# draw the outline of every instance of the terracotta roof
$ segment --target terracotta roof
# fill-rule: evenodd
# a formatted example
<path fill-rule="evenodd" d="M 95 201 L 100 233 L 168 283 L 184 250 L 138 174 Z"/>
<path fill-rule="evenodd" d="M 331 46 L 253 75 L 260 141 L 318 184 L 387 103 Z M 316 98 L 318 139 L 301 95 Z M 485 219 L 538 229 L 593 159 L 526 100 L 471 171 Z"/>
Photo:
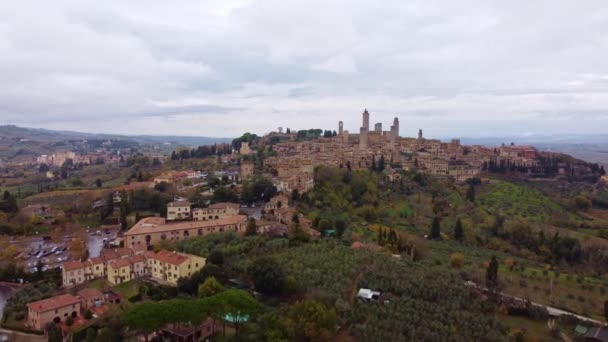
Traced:
<path fill-rule="evenodd" d="M 120 257 L 133 255 L 134 254 L 133 250 L 126 248 L 119 248 L 114 250 L 116 251 L 116 252 Z"/>
<path fill-rule="evenodd" d="M 128 259 L 131 263 L 144 262 L 146 261 L 146 259 L 143 254 L 138 254 L 133 256 Z"/>
<path fill-rule="evenodd" d="M 100 255 L 105 261 L 109 261 L 114 259 L 118 259 L 119 257 L 118 253 L 113 250 L 102 250 Z"/>
<path fill-rule="evenodd" d="M 90 288 L 86 288 L 78 292 L 78 296 L 84 299 L 89 299 L 102 298 L 103 296 L 102 292 L 96 289 Z"/>
<path fill-rule="evenodd" d="M 216 209 L 233 208 L 238 210 L 240 206 L 238 203 L 224 202 L 219 202 L 221 203 L 217 203 L 209 205 L 209 208 L 212 209 Z"/>
<path fill-rule="evenodd" d="M 183 206 L 191 207 L 191 202 L 187 201 L 174 201 L 167 204 L 167 207 L 185 207 Z"/>
<path fill-rule="evenodd" d="M 248 218 L 244 215 L 235 215 L 233 216 L 229 216 L 218 220 L 202 221 L 192 221 L 168 223 L 163 219 L 160 225 L 158 218 L 152 217 L 142 219 L 132 227 L 129 231 L 124 234 L 125 236 L 163 232 L 188 229 L 192 229 L 212 227 L 219 227 L 221 226 L 238 224 L 243 222 Z"/>
<path fill-rule="evenodd" d="M 56 309 L 75 304 L 81 301 L 77 298 L 68 294 L 65 294 L 34 302 L 27 304 L 28 308 L 33 311 L 38 312 L 45 312 Z"/>
<path fill-rule="evenodd" d="M 112 268 L 116 268 L 115 269 L 124 267 L 132 265 L 128 259 L 124 259 L 120 258 L 121 259 L 112 260 L 109 264 Z"/>
<path fill-rule="evenodd" d="M 185 262 L 189 259 L 189 257 L 185 255 L 179 253 L 162 250 L 155 254 L 152 258 L 158 260 L 162 262 L 167 263 L 174 265 L 178 265 L 178 266 Z"/>
<path fill-rule="evenodd" d="M 105 263 L 104 262 L 103 258 L 101 257 L 92 257 L 94 258 L 90 258 L 90 261 L 92 265 L 101 264 Z"/>
<path fill-rule="evenodd" d="M 66 271 L 70 271 L 75 270 L 82 269 L 85 267 L 84 263 L 83 263 L 79 261 L 71 261 L 63 263 L 63 269 Z"/>

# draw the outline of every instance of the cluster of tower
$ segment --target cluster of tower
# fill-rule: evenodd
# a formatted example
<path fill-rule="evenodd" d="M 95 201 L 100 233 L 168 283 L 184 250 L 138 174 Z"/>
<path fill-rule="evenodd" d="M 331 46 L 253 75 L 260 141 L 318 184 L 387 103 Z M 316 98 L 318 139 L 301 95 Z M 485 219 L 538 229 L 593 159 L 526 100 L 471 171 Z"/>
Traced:
<path fill-rule="evenodd" d="M 370 115 L 366 108 L 362 114 L 362 126 L 360 127 L 359 142 L 359 147 L 365 149 L 370 145 L 370 134 L 379 137 L 379 138 L 386 137 L 391 146 L 391 147 L 395 147 L 396 141 L 399 136 L 399 121 L 397 117 L 394 118 L 393 123 L 390 127 L 390 131 L 383 132 L 382 127 L 382 123 L 375 123 L 373 132 L 370 132 Z M 346 141 L 348 135 L 348 131 L 343 130 L 343 123 L 341 120 L 339 123 L 339 134 Z"/>

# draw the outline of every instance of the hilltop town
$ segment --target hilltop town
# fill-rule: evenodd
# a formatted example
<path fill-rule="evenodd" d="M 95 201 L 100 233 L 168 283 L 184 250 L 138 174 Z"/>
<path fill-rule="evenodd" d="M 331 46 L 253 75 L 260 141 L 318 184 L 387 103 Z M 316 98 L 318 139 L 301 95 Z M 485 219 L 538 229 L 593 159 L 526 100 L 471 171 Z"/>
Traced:
<path fill-rule="evenodd" d="M 350 133 L 340 121 L 336 130 L 279 130 L 260 136 L 248 132 L 230 142 L 177 148 L 170 151 L 109 140 L 102 142 L 80 141 L 67 150 L 64 143 L 39 155 L 9 159 L 1 167 L 0 229 L 3 233 L 0 278 L 17 289 L 4 306 L 3 327 L 17 331 L 83 340 L 151 337 L 169 340 L 214 338 L 222 334 L 239 341 L 248 333 L 252 341 L 267 339 L 263 328 L 275 320 L 286 326 L 268 328 L 286 339 L 331 339 L 341 334 L 360 340 L 400 340 L 413 334 L 422 339 L 443 339 L 453 333 L 451 329 L 433 331 L 437 324 L 447 327 L 455 320 L 466 329 L 458 333 L 465 339 L 501 340 L 510 335 L 545 338 L 559 332 L 574 337 L 602 334 L 603 304 L 590 298 L 606 296 L 608 255 L 608 179 L 603 166 L 562 154 L 508 142 L 497 146 L 463 145 L 457 138 L 447 142 L 426 138 L 420 128 L 416 137 L 404 137 L 397 116 L 386 131 L 380 122 L 370 126 L 371 113 L 363 110 L 359 132 Z M 414 307 L 424 318 L 416 329 L 409 323 L 398 329 L 394 325 Z M 325 318 L 310 330 L 297 330 L 311 308 Z M 538 331 L 520 330 L 517 319 L 544 327 Z M 448 317 L 454 306 L 470 315 L 471 319 Z M 176 307 L 187 308 L 182 319 L 172 314 Z M 426 312 L 429 303 L 439 309 Z M 501 318 L 485 315 L 488 309 Z M 445 290 L 449 296 L 437 299 Z"/>

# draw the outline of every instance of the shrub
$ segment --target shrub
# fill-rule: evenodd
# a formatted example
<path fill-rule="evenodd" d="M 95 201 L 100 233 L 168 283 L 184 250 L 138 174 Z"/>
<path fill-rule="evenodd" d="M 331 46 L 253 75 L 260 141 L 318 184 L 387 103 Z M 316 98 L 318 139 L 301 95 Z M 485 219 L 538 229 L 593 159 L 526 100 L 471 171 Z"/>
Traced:
<path fill-rule="evenodd" d="M 84 315 L 84 318 L 88 320 L 92 319 L 93 318 L 93 314 L 92 314 L 91 310 L 87 309 Z"/>
<path fill-rule="evenodd" d="M 70 316 L 68 316 L 65 321 L 65 324 L 69 327 L 73 325 L 74 323 L 74 318 Z"/>
<path fill-rule="evenodd" d="M 450 260 L 450 265 L 451 267 L 461 269 L 464 265 L 465 260 L 465 256 L 463 254 L 459 253 L 455 253 L 451 255 Z"/>
<path fill-rule="evenodd" d="M 574 203 L 577 208 L 581 210 L 585 210 L 590 208 L 592 203 L 591 202 L 589 199 L 584 196 L 580 195 L 574 197 Z"/>

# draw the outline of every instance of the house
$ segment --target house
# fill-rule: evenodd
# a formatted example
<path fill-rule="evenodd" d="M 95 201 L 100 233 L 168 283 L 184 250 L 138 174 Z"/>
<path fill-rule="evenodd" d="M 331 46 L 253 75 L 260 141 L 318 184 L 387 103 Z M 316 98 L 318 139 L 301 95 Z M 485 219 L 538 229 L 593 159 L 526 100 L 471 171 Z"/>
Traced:
<path fill-rule="evenodd" d="M 287 225 L 281 223 L 275 222 L 267 222 L 263 223 L 258 223 L 258 227 L 257 232 L 264 235 L 274 237 L 285 237 L 288 235 L 289 229 Z"/>
<path fill-rule="evenodd" d="M 81 309 L 80 303 L 80 299 L 74 296 L 67 294 L 61 295 L 38 301 L 27 304 L 28 312 L 27 326 L 32 329 L 42 331 L 48 323 L 53 322 L 58 323 L 65 320 L 68 317 L 77 317 Z"/>
<path fill-rule="evenodd" d="M 240 207 L 238 203 L 222 202 L 213 204 L 206 208 L 201 208 L 195 209 L 192 213 L 193 219 L 196 221 L 200 221 L 217 220 L 233 216 L 238 215 Z"/>
<path fill-rule="evenodd" d="M 171 341 L 202 341 L 213 335 L 219 331 L 218 325 L 214 319 L 209 318 L 200 325 L 182 324 L 181 323 L 168 325 L 162 329 L 160 333 L 163 338 L 166 338 Z"/>
<path fill-rule="evenodd" d="M 189 277 L 195 272 L 203 268 L 206 262 L 205 258 L 189 254 L 173 252 L 163 250 L 156 253 L 148 253 L 147 258 L 147 264 L 150 274 L 154 279 L 164 281 L 176 286 L 179 278 L 184 278 Z"/>
<path fill-rule="evenodd" d="M 84 283 L 87 280 L 85 276 L 85 269 L 86 267 L 84 263 L 79 261 L 71 261 L 69 262 L 65 262 L 62 267 L 63 284 L 67 287 L 73 286 Z"/>
<path fill-rule="evenodd" d="M 187 201 L 174 201 L 167 204 L 167 220 L 171 221 L 174 220 L 178 220 L 189 219 L 190 217 L 191 203 Z"/>
<path fill-rule="evenodd" d="M 210 221 L 195 221 L 175 222 L 167 223 L 164 218 L 154 217 L 144 218 L 137 223 L 128 231 L 124 235 L 125 241 L 125 245 L 131 247 L 138 245 L 148 246 L 157 244 L 164 240 L 178 240 L 187 239 L 190 237 L 201 236 L 217 232 L 231 231 L 244 233 L 245 227 L 245 222 L 247 217 L 243 215 L 236 215 Z"/>
<path fill-rule="evenodd" d="M 288 207 L 289 199 L 287 196 L 282 193 L 276 195 L 269 200 L 269 202 L 264 205 L 264 210 L 267 212 L 273 212 L 279 209 L 284 207 Z"/>
<path fill-rule="evenodd" d="M 357 294 L 357 298 L 368 301 L 376 300 L 380 297 L 380 293 L 381 292 L 369 290 L 371 289 L 360 288 Z"/>
<path fill-rule="evenodd" d="M 130 261 L 127 259 L 117 259 L 109 262 L 107 268 L 107 280 L 110 284 L 115 285 L 127 282 L 134 278 Z"/>
<path fill-rule="evenodd" d="M 96 289 L 90 288 L 85 288 L 77 293 L 77 296 L 80 300 L 81 309 L 86 310 L 94 307 L 98 307 L 105 303 L 105 298 L 102 292 Z"/>

